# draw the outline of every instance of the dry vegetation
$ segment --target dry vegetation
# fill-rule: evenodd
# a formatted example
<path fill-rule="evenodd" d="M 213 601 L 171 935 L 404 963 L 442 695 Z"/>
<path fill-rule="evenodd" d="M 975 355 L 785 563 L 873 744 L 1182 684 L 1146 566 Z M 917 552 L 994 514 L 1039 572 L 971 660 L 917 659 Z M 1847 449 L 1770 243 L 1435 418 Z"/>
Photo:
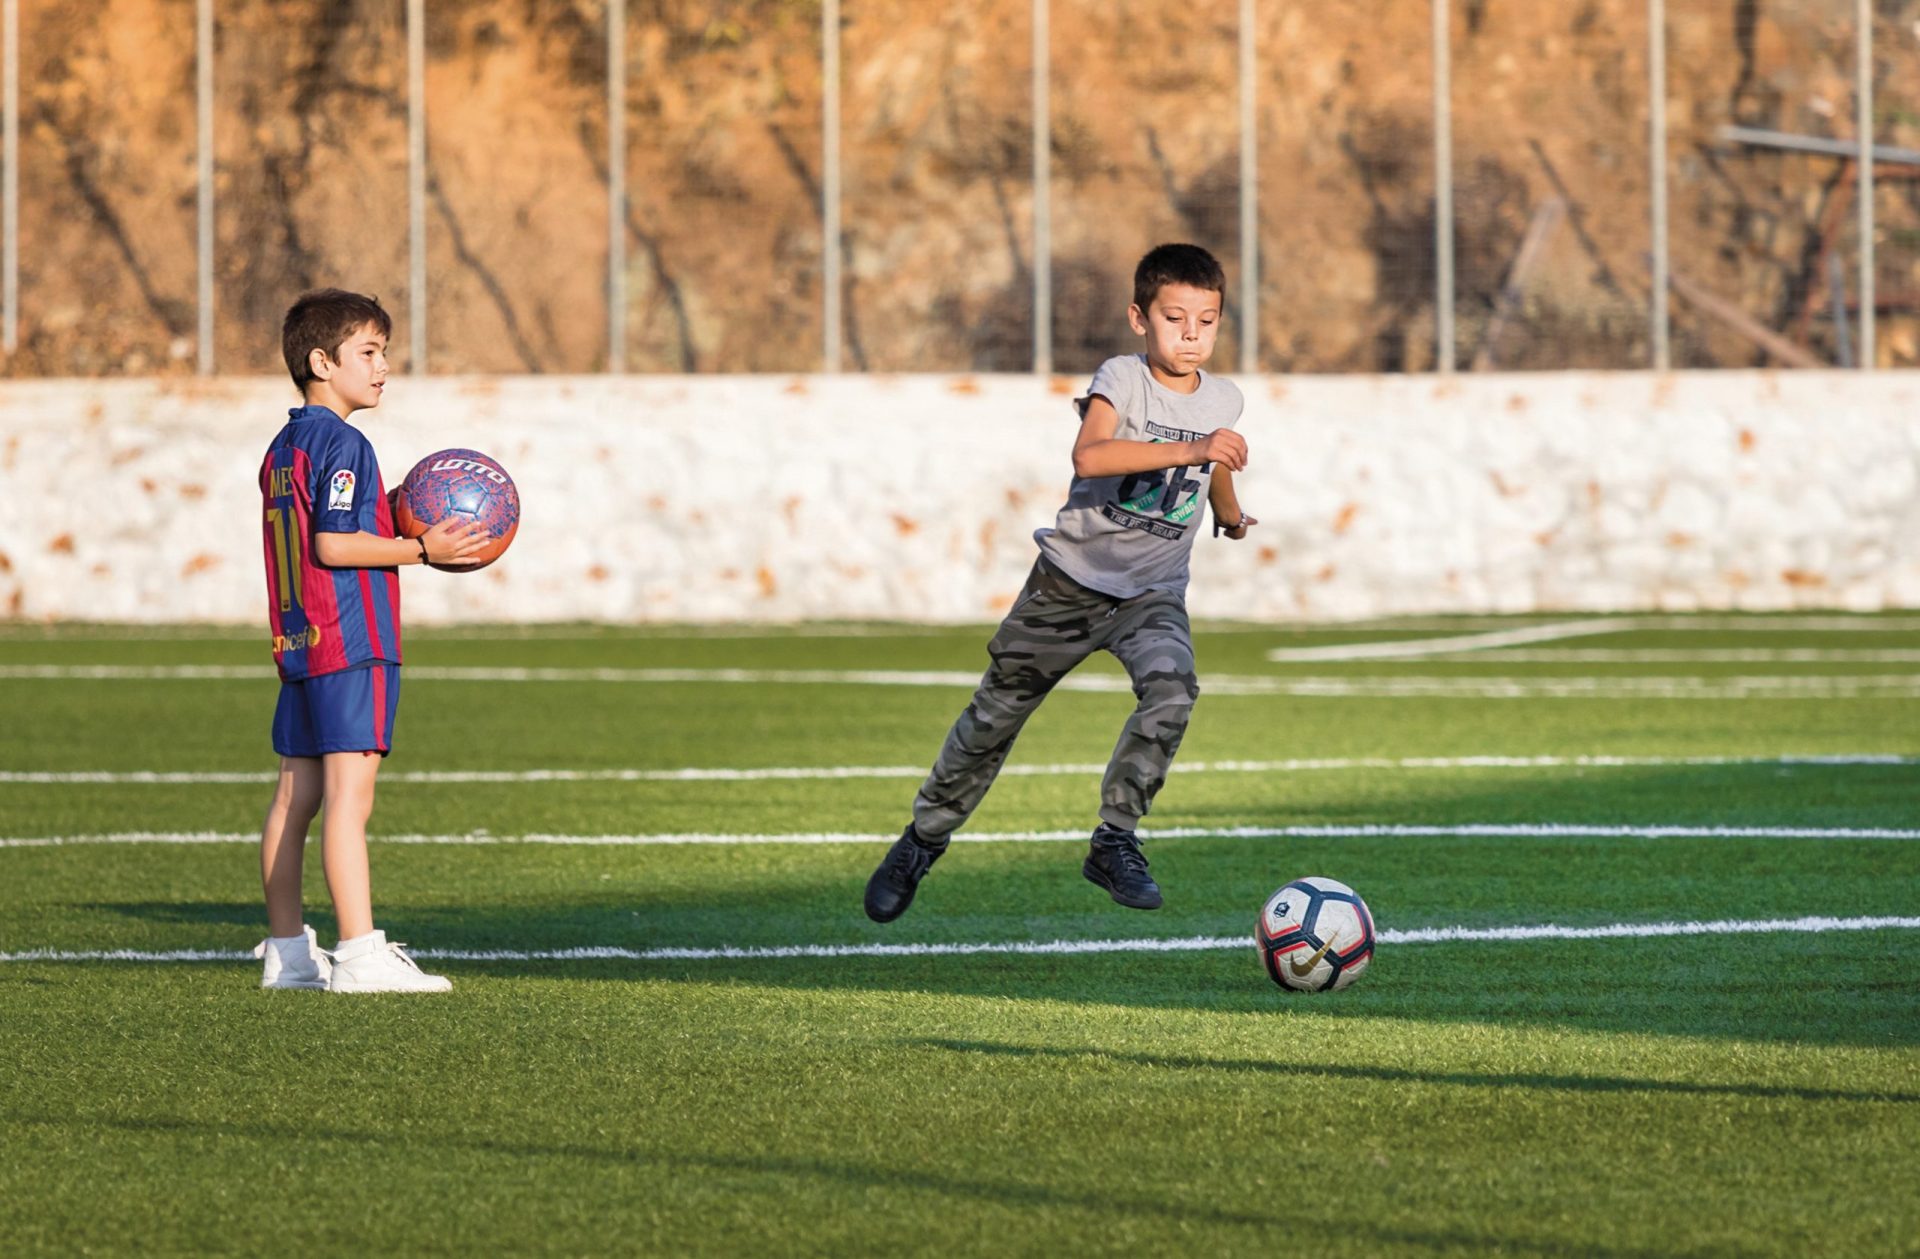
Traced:
<path fill-rule="evenodd" d="M 821 87 L 818 4 L 791 0 L 631 0 L 628 6 L 628 367 L 652 371 L 799 371 L 821 361 Z M 1456 0 L 1453 47 L 1460 358 L 1525 368 L 1646 365 L 1649 214 L 1644 0 Z M 845 341 L 850 366 L 887 371 L 1023 370 L 1031 364 L 1033 251 L 1028 0 L 844 0 Z M 595 371 L 607 363 L 605 7 L 593 0 L 473 0 L 427 6 L 429 361 L 434 371 Z M 21 211 L 22 346 L 5 366 L 13 376 L 191 372 L 195 353 L 195 128 L 192 0 L 44 0 L 23 5 Z M 1422 370 L 1432 365 L 1434 253 L 1428 0 L 1264 0 L 1258 7 L 1262 368 L 1296 371 Z M 291 292 L 323 282 L 368 288 L 407 311 L 405 38 L 401 0 L 279 0 L 218 6 L 216 341 L 221 371 L 274 371 L 276 318 Z M 1850 291 L 1858 252 L 1848 163 L 1729 145 L 1718 133 L 1729 123 L 1846 139 L 1854 133 L 1852 5 L 1841 0 L 1669 0 L 1671 247 L 1675 272 L 1829 362 L 1836 356 L 1830 250 Z M 1053 330 L 1059 367 L 1078 371 L 1117 346 L 1131 260 L 1157 238 L 1188 237 L 1213 245 L 1237 276 L 1239 154 L 1235 0 L 1054 0 L 1052 7 Z M 1920 364 L 1920 167 L 1880 169 L 1880 362 Z M 1920 0 L 1878 0 L 1876 127 L 1881 144 L 1920 145 Z M 1675 362 L 1732 367 L 1774 361 L 1724 321 L 1676 299 Z M 1499 338 L 1485 347 L 1495 300 L 1536 217 L 1540 243 Z"/>

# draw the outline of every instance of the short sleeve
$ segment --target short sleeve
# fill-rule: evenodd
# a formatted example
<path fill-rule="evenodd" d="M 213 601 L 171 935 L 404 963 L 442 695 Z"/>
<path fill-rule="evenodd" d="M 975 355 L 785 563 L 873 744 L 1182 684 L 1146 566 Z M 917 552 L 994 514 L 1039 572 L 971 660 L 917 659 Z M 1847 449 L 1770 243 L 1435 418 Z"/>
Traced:
<path fill-rule="evenodd" d="M 1229 400 L 1227 405 L 1231 415 L 1225 422 L 1224 427 L 1235 429 L 1244 415 L 1244 396 L 1241 390 L 1230 381 L 1216 376 L 1211 378 L 1226 389 Z"/>
<path fill-rule="evenodd" d="M 317 480 L 313 497 L 313 519 L 315 532 L 355 533 L 360 532 L 376 533 L 380 486 L 377 463 L 371 443 L 355 429 L 343 425 L 339 438 L 331 443 L 325 460 L 315 466 L 314 474 Z"/>
<path fill-rule="evenodd" d="M 1092 398 L 1096 396 L 1105 397 L 1121 417 L 1131 415 L 1135 404 L 1139 374 L 1132 356 L 1120 356 L 1106 360 L 1097 370 L 1086 394 L 1074 400 L 1075 409 L 1080 418 L 1084 419 Z"/>

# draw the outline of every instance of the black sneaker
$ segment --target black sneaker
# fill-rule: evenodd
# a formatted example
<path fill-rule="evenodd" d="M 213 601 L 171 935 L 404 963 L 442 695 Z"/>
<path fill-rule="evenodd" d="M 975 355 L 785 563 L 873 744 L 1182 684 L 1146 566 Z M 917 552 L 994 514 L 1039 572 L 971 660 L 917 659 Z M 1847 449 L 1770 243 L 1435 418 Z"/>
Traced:
<path fill-rule="evenodd" d="M 867 915 L 875 922 L 886 923 L 898 918 L 911 904 L 919 883 L 947 846 L 944 840 L 937 845 L 929 844 L 919 836 L 913 825 L 909 824 L 901 836 L 890 847 L 886 855 L 867 883 L 864 904 Z"/>
<path fill-rule="evenodd" d="M 1083 874 L 1090 881 L 1106 889 L 1117 904 L 1136 909 L 1155 909 L 1163 904 L 1160 889 L 1148 873 L 1148 864 L 1134 832 L 1118 829 L 1104 823 L 1093 832 L 1089 853 L 1083 865 Z"/>

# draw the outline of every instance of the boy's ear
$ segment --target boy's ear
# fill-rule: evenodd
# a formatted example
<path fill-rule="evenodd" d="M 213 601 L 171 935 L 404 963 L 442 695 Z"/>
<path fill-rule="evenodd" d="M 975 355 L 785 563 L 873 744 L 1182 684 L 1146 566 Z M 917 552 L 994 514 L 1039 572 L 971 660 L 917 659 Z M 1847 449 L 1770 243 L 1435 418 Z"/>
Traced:
<path fill-rule="evenodd" d="M 309 351 L 308 360 L 309 370 L 314 379 L 325 380 L 329 378 L 332 370 L 335 365 L 330 355 L 323 349 L 316 347 Z"/>
<path fill-rule="evenodd" d="M 1137 303 L 1128 305 L 1128 319 L 1134 334 L 1143 335 L 1147 332 L 1145 314 Z"/>

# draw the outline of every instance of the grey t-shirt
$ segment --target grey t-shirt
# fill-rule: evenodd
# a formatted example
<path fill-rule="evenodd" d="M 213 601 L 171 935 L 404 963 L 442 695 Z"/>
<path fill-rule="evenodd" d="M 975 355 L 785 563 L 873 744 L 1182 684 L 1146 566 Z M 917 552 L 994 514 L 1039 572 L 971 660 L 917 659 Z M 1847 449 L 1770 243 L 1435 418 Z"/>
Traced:
<path fill-rule="evenodd" d="M 1211 463 L 1114 477 L 1075 479 L 1054 527 L 1037 530 L 1034 536 L 1043 557 L 1077 583 L 1117 598 L 1131 598 L 1154 589 L 1183 593 L 1188 583 L 1190 550 L 1203 517 Z M 1116 439 L 1155 442 L 1192 441 L 1221 428 L 1233 428 L 1242 414 L 1243 398 L 1235 384 L 1206 372 L 1194 394 L 1175 393 L 1153 379 L 1144 353 L 1110 358 L 1097 371 L 1086 395 L 1075 399 L 1074 407 L 1083 420 L 1092 396 L 1106 397 L 1117 413 Z"/>

